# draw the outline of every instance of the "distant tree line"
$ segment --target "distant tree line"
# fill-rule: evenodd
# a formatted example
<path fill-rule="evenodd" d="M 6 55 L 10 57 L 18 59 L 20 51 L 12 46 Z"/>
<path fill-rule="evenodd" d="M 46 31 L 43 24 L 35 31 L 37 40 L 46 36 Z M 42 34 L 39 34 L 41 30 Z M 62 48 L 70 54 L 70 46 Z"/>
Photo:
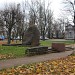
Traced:
<path fill-rule="evenodd" d="M 41 35 L 44 41 L 45 39 L 45 37 L 52 38 L 64 38 L 64 27 L 65 23 L 64 19 L 60 18 L 57 20 L 54 19 L 54 16 L 50 6 L 51 6 L 51 2 L 50 4 L 49 2 L 47 6 L 45 3 L 46 2 L 36 1 L 35 2 L 31 1 L 30 5 L 26 0 L 22 5 L 20 4 L 15 5 L 17 4 L 11 4 L 7 6 L 2 10 L 0 10 L 0 23 L 1 27 L 3 27 L 6 31 L 7 32 L 8 44 L 12 43 L 11 42 L 11 36 L 12 38 L 12 39 L 19 36 L 20 37 L 20 41 L 23 36 L 23 34 L 27 29 L 30 25 L 36 25 L 38 28 L 40 32 L 40 37 Z"/>

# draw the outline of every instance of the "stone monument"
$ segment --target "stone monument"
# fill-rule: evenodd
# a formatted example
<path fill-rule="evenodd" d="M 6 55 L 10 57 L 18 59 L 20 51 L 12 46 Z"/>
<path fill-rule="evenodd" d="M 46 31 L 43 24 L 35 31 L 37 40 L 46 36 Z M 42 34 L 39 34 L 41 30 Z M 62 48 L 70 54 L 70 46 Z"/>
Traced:
<path fill-rule="evenodd" d="M 31 27 L 30 25 L 26 32 L 24 32 L 22 43 L 24 45 L 37 46 L 39 45 L 40 35 L 40 33 L 38 29 L 35 25 L 32 25 Z"/>
<path fill-rule="evenodd" d="M 63 43 L 52 43 L 52 49 L 56 51 L 61 52 L 65 51 L 65 44 Z"/>

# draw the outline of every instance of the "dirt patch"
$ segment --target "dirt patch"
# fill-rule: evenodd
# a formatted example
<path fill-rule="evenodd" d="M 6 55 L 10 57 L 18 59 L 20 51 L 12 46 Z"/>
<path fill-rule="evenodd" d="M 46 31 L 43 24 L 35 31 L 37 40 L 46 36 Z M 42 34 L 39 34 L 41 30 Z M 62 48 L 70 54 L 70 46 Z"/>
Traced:
<path fill-rule="evenodd" d="M 66 47 L 68 47 L 75 48 L 75 44 L 69 44 L 71 45 L 66 45 Z"/>

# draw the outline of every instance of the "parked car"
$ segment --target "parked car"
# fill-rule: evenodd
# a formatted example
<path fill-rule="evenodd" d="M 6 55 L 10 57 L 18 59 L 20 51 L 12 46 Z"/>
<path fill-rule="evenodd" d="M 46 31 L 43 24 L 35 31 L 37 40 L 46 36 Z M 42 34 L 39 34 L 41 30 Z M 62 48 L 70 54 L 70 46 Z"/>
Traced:
<path fill-rule="evenodd" d="M 20 39 L 20 38 L 19 36 L 14 39 L 18 40 Z"/>
<path fill-rule="evenodd" d="M 0 35 L 0 40 L 2 40 L 2 37 Z"/>
<path fill-rule="evenodd" d="M 43 40 L 43 38 L 44 37 L 40 36 L 40 40 Z M 48 40 L 50 38 L 45 37 L 45 40 Z"/>
<path fill-rule="evenodd" d="M 0 35 L 0 40 L 4 40 L 6 38 L 2 35 Z"/>

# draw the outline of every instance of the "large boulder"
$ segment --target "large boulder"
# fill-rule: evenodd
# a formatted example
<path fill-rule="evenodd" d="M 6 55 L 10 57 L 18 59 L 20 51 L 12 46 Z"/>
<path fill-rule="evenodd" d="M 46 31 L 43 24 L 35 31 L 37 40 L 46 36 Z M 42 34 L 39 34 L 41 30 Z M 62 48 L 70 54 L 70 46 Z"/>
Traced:
<path fill-rule="evenodd" d="M 40 33 L 37 27 L 35 26 L 31 26 L 31 28 L 30 26 L 24 34 L 23 37 L 22 44 L 25 45 L 38 46 L 39 44 L 40 37 Z"/>

